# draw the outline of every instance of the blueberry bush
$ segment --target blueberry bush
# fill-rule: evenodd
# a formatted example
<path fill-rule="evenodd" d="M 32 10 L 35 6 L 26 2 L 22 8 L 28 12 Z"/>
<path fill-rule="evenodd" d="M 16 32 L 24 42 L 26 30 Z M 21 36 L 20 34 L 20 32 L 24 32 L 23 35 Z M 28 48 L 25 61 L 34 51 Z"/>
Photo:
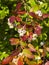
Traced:
<path fill-rule="evenodd" d="M 49 65 L 49 1 L 47 0 L 0 0 L 0 64 L 3 65 L 8 65 L 6 64 L 11 65 Z"/>

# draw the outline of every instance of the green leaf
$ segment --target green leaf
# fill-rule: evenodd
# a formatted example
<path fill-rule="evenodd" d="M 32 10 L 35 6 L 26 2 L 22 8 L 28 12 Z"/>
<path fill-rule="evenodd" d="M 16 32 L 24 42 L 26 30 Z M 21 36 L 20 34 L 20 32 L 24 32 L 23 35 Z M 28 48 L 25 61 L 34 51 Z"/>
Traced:
<path fill-rule="evenodd" d="M 32 53 L 27 49 L 23 49 L 23 54 L 25 55 L 29 55 L 27 54 L 32 55 Z"/>
<path fill-rule="evenodd" d="M 35 12 L 39 10 L 39 6 L 38 5 L 34 5 L 33 8 L 34 13 Z"/>
<path fill-rule="evenodd" d="M 2 60 L 4 58 L 8 56 L 9 55 L 5 53 L 7 52 L 0 52 L 0 60 Z"/>
<path fill-rule="evenodd" d="M 0 10 L 0 19 L 4 19 L 5 17 L 5 15 L 6 17 L 8 13 L 9 15 L 9 11 L 7 7 L 1 7 L 4 9 Z"/>
<path fill-rule="evenodd" d="M 49 19 L 48 21 L 44 21 L 44 23 L 48 28 L 49 26 Z"/>
<path fill-rule="evenodd" d="M 20 45 L 24 47 L 28 44 L 25 42 L 20 41 Z"/>
<path fill-rule="evenodd" d="M 29 0 L 29 2 L 32 8 L 35 4 L 36 6 L 35 0 Z"/>
<path fill-rule="evenodd" d="M 47 39 L 47 34 L 45 33 L 44 32 L 42 37 L 44 41 L 45 40 Z"/>

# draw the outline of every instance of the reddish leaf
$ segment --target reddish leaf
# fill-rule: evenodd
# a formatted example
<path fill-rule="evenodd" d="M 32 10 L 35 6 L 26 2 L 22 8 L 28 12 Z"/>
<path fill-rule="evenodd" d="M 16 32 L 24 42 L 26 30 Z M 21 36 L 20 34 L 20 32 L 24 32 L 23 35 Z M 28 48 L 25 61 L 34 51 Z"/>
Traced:
<path fill-rule="evenodd" d="M 33 12 L 29 12 L 30 15 L 36 18 L 37 17 L 35 13 Z"/>
<path fill-rule="evenodd" d="M 19 39 L 15 38 L 10 38 L 11 45 L 14 45 L 19 44 Z"/>
<path fill-rule="evenodd" d="M 12 56 L 9 56 L 2 61 L 2 65 L 8 64 L 13 58 Z"/>
<path fill-rule="evenodd" d="M 49 17 L 49 14 L 43 14 L 42 18 L 44 19 Z"/>
<path fill-rule="evenodd" d="M 16 21 L 20 22 L 21 21 L 23 20 L 21 18 L 17 16 L 16 18 L 15 16 Z"/>
<path fill-rule="evenodd" d="M 16 13 L 22 15 L 26 13 L 26 11 L 19 11 Z"/>
<path fill-rule="evenodd" d="M 49 65 L 49 61 L 48 60 L 45 64 L 45 65 Z"/>
<path fill-rule="evenodd" d="M 13 23 L 15 19 L 15 16 L 11 16 L 9 19 L 10 22 Z"/>
<path fill-rule="evenodd" d="M 24 41 L 26 41 L 28 37 L 29 36 L 25 35 L 24 36 L 20 38 Z"/>
<path fill-rule="evenodd" d="M 38 35 L 42 34 L 41 33 L 42 28 L 40 26 L 36 26 L 38 27 L 35 27 L 34 33 Z"/>
<path fill-rule="evenodd" d="M 20 11 L 20 9 L 22 5 L 21 3 L 18 3 L 16 7 L 17 11 Z"/>
<path fill-rule="evenodd" d="M 42 20 L 42 18 L 38 16 L 38 15 L 33 12 L 29 12 L 29 14 L 33 17 L 37 19 Z"/>
<path fill-rule="evenodd" d="M 11 54 L 12 55 L 10 55 L 4 59 L 3 58 L 2 65 L 5 65 L 12 61 L 13 57 L 19 54 L 20 50 L 18 49 L 14 50 Z"/>
<path fill-rule="evenodd" d="M 28 41 L 31 41 L 33 36 L 33 34 L 34 33 L 30 32 L 29 33 Z"/>
<path fill-rule="evenodd" d="M 23 60 L 24 59 L 20 58 L 18 60 L 18 65 L 23 65 Z"/>

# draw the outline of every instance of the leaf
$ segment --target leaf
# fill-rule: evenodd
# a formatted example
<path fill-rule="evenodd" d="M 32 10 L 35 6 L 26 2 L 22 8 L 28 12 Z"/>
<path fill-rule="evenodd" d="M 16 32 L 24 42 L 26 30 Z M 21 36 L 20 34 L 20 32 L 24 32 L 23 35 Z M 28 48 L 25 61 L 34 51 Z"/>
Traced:
<path fill-rule="evenodd" d="M 14 45 L 19 44 L 19 39 L 17 38 L 10 38 L 11 45 Z"/>
<path fill-rule="evenodd" d="M 32 44 L 28 44 L 28 46 L 30 50 L 30 51 L 35 52 L 36 52 L 36 50 Z"/>
<path fill-rule="evenodd" d="M 38 35 L 40 35 L 42 31 L 42 29 L 40 25 L 39 25 L 35 27 L 34 33 Z"/>
<path fill-rule="evenodd" d="M 44 21 L 45 26 L 48 27 L 49 27 L 49 19 L 48 21 Z"/>
<path fill-rule="evenodd" d="M 23 53 L 26 57 L 31 58 L 32 58 L 33 60 L 34 56 L 30 51 L 29 49 L 23 49 Z"/>
<path fill-rule="evenodd" d="M 39 6 L 37 5 L 36 4 L 33 8 L 33 12 L 35 12 L 39 10 Z"/>
<path fill-rule="evenodd" d="M 26 54 L 33 54 L 27 49 L 23 49 L 23 53 Z"/>
<path fill-rule="evenodd" d="M 15 16 L 11 16 L 9 19 L 9 22 L 13 23 L 15 20 Z"/>
<path fill-rule="evenodd" d="M 31 6 L 32 7 L 36 5 L 35 0 L 29 0 L 28 2 Z"/>
<path fill-rule="evenodd" d="M 44 19 L 49 17 L 49 14 L 44 14 L 42 15 L 43 19 Z"/>
<path fill-rule="evenodd" d="M 20 41 L 20 45 L 23 47 L 26 47 L 27 45 L 27 43 L 22 41 Z"/>
<path fill-rule="evenodd" d="M 18 16 L 15 17 L 16 21 L 18 21 L 19 22 L 23 20 Z"/>
<path fill-rule="evenodd" d="M 47 39 L 47 34 L 45 33 L 42 34 L 43 38 L 42 36 L 43 40 L 45 40 Z"/>
<path fill-rule="evenodd" d="M 11 54 L 4 59 L 2 61 L 2 65 L 10 64 L 8 63 L 11 62 L 13 58 L 14 57 L 19 54 L 20 50 L 21 49 L 15 49 Z"/>
<path fill-rule="evenodd" d="M 1 60 L 9 55 L 5 52 L 1 52 L 3 53 L 0 53 L 0 58 Z"/>
<path fill-rule="evenodd" d="M 45 64 L 45 65 L 49 65 L 49 61 L 48 60 Z"/>
<path fill-rule="evenodd" d="M 33 16 L 31 17 L 35 18 L 39 20 L 42 20 L 42 18 L 38 16 L 38 15 L 33 12 L 29 12 L 30 16 Z"/>
<path fill-rule="evenodd" d="M 22 41 L 26 41 L 28 39 L 28 35 L 25 35 L 21 37 Z"/>
<path fill-rule="evenodd" d="M 0 19 L 4 19 L 5 17 L 5 15 L 6 17 L 8 13 L 9 15 L 9 10 L 7 6 L 3 7 L 2 5 L 2 10 L 0 10 Z"/>
<path fill-rule="evenodd" d="M 21 56 L 18 60 L 18 63 L 16 64 L 20 65 L 24 65 L 23 60 L 23 58 Z"/>
<path fill-rule="evenodd" d="M 13 58 L 12 56 L 9 56 L 3 60 L 2 63 L 4 65 L 9 63 Z"/>
<path fill-rule="evenodd" d="M 19 11 L 16 13 L 22 15 L 26 13 L 26 11 Z"/>
<path fill-rule="evenodd" d="M 16 6 L 17 11 L 20 11 L 20 9 L 22 5 L 22 3 L 18 3 Z"/>

